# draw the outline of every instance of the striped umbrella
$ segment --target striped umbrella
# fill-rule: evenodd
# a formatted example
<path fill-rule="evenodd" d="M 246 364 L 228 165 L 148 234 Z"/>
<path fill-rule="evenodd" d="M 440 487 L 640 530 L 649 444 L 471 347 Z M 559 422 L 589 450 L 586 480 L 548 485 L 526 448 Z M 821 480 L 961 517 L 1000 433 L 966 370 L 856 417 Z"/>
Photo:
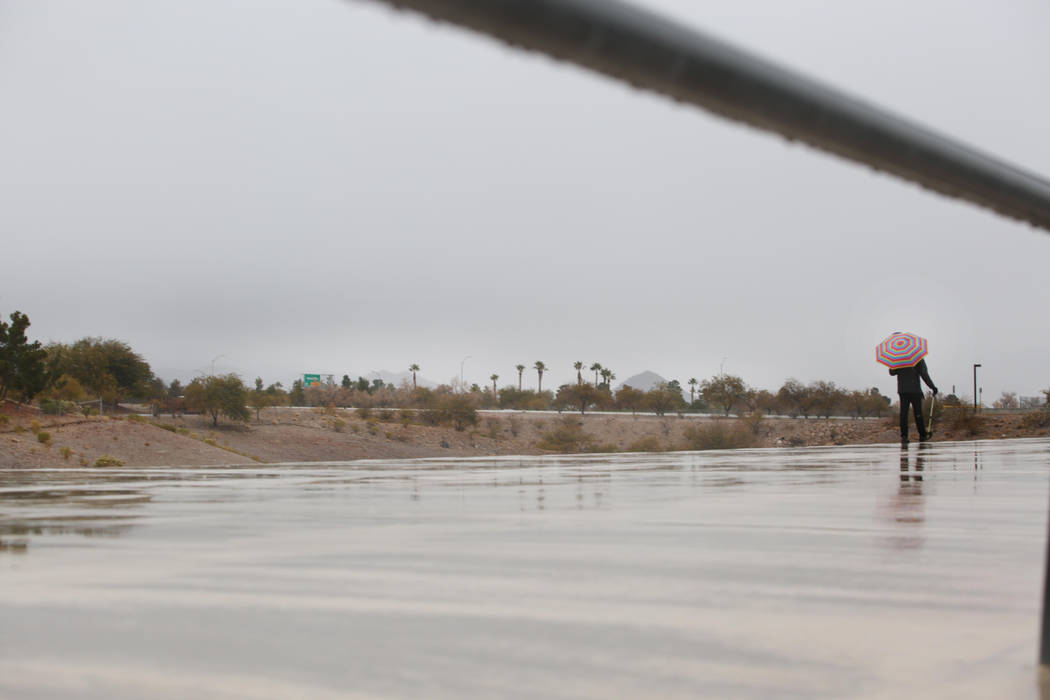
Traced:
<path fill-rule="evenodd" d="M 876 346 L 876 361 L 892 369 L 912 367 L 925 357 L 928 352 L 928 343 L 926 339 L 911 333 L 895 332 Z"/>

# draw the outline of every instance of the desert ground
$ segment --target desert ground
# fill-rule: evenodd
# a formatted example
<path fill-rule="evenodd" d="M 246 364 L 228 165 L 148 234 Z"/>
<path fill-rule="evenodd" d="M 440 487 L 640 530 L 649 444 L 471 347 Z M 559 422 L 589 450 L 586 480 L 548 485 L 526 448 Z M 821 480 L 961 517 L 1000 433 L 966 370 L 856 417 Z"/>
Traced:
<path fill-rule="evenodd" d="M 458 431 L 451 426 L 422 425 L 416 413 L 394 410 L 362 416 L 350 409 L 270 408 L 248 423 L 235 423 L 197 415 L 149 417 L 132 413 L 91 418 L 32 415 L 10 416 L 0 426 L 0 468 L 125 465 L 132 466 L 200 465 L 506 455 L 536 455 L 572 452 L 648 452 L 741 447 L 785 447 L 857 444 L 896 443 L 898 436 L 895 417 L 873 419 L 733 418 L 702 416 L 509 412 L 479 412 L 477 423 Z M 973 419 L 942 422 L 934 425 L 934 441 L 1050 436 L 1050 421 L 1041 414 L 982 414 Z"/>

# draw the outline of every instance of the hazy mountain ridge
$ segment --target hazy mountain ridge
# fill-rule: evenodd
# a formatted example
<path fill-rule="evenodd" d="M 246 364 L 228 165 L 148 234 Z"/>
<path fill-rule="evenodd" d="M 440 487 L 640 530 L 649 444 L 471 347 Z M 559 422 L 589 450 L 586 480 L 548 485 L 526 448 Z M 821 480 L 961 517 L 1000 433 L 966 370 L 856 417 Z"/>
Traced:
<path fill-rule="evenodd" d="M 668 381 L 660 375 L 651 371 L 647 370 L 632 376 L 623 381 L 617 388 L 621 390 L 625 385 L 641 391 L 648 391 L 654 388 L 660 384 Z"/>

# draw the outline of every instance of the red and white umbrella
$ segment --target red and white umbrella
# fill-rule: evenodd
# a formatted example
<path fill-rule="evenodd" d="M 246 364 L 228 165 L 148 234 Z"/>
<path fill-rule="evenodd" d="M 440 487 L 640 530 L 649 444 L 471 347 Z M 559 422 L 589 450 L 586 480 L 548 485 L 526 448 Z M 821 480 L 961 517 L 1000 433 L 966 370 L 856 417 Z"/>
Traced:
<path fill-rule="evenodd" d="M 876 361 L 892 369 L 896 369 L 914 366 L 928 354 L 928 343 L 926 339 L 911 333 L 895 332 L 876 346 Z"/>

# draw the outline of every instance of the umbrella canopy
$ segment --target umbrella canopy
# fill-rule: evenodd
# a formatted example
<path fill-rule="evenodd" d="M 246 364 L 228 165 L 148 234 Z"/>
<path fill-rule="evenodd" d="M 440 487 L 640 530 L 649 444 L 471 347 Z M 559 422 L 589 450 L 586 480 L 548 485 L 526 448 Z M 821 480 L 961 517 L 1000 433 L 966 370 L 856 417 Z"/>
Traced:
<path fill-rule="evenodd" d="M 926 339 L 911 333 L 895 332 L 876 346 L 876 361 L 890 368 L 895 369 L 914 366 L 928 354 L 928 343 Z"/>

